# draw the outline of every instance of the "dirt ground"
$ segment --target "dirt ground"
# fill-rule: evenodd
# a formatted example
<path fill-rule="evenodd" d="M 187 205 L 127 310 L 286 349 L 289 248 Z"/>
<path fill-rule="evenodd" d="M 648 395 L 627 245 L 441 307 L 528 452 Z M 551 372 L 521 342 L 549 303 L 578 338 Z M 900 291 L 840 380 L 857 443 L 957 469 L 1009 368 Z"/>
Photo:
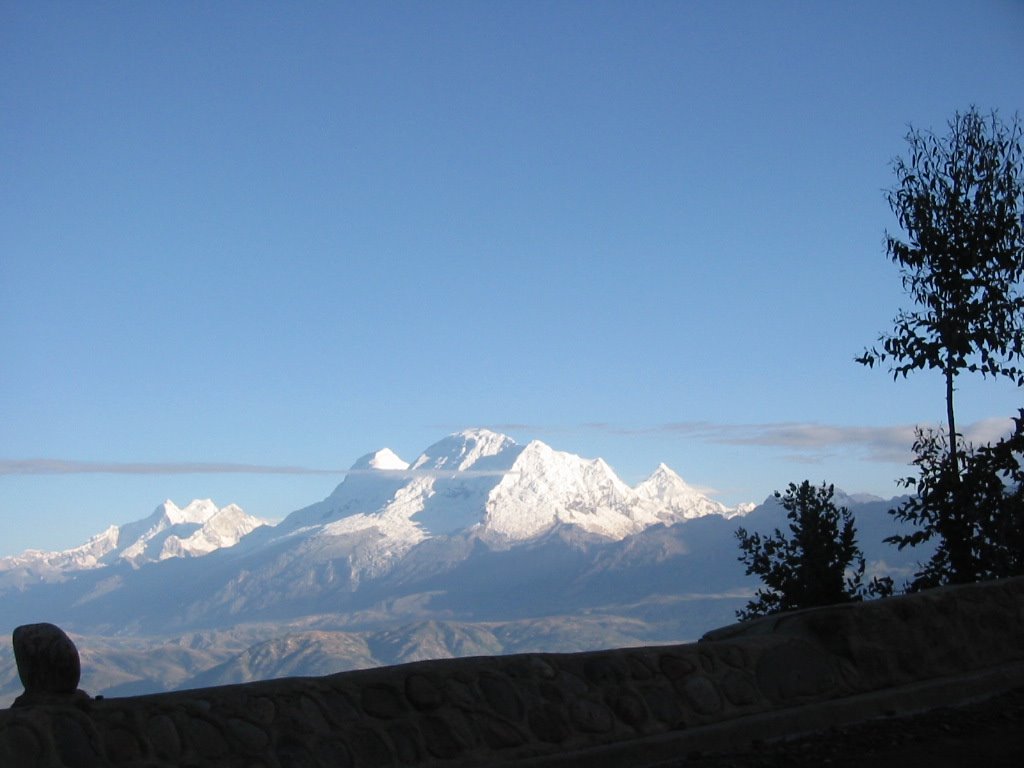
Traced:
<path fill-rule="evenodd" d="M 812 768 L 851 768 L 862 766 L 873 768 L 911 768 L 916 765 L 931 768 L 1021 768 L 1024 764 L 1024 688 L 1019 688 L 993 698 L 963 706 L 943 708 L 912 716 L 888 718 L 830 730 L 813 736 L 787 741 L 762 743 L 743 753 L 710 755 L 690 754 L 671 768 Z"/>

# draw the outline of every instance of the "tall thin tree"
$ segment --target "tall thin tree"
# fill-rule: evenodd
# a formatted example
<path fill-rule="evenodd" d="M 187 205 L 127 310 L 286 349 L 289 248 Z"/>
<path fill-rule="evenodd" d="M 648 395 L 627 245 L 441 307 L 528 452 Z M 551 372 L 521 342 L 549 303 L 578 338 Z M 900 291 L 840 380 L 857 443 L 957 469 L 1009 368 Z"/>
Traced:
<path fill-rule="evenodd" d="M 949 121 L 947 136 L 911 129 L 906 136 L 910 154 L 893 161 L 898 183 L 888 192 L 888 202 L 904 232 L 905 240 L 887 233 L 886 247 L 889 257 L 899 266 L 903 286 L 916 308 L 900 311 L 894 320 L 894 332 L 880 336 L 881 348 L 869 348 L 855 361 L 868 366 L 887 361 L 895 379 L 921 369 L 937 369 L 944 376 L 948 450 L 944 461 L 951 506 L 962 506 L 960 483 L 964 446 L 957 428 L 954 398 L 957 376 L 966 371 L 994 377 L 1007 377 L 1024 386 L 1024 370 L 1018 364 L 1024 356 L 1024 295 L 1020 289 L 1024 272 L 1024 165 L 1022 161 L 1022 127 L 1017 117 L 1007 126 L 995 112 L 985 117 L 973 107 Z M 968 554 L 961 544 L 969 538 L 965 520 L 947 519 L 943 536 L 949 538 L 950 565 L 956 581 L 971 580 Z"/>

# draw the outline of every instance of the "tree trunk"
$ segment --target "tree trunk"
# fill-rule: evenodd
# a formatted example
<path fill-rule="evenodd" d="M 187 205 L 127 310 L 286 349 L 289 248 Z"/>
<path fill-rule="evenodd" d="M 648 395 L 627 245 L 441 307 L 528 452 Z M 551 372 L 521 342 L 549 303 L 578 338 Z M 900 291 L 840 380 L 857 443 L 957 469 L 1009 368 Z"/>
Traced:
<path fill-rule="evenodd" d="M 952 370 L 947 370 L 945 374 L 946 382 L 946 402 L 950 457 L 950 468 L 955 488 L 959 486 L 959 457 L 954 408 L 954 374 Z"/>
<path fill-rule="evenodd" d="M 969 583 L 975 580 L 971 555 L 970 528 L 969 515 L 963 499 L 960 466 L 960 454 L 955 420 L 954 403 L 954 384 L 955 374 L 952 369 L 945 371 L 947 419 L 949 442 L 949 484 L 951 508 L 948 512 L 945 536 L 951 570 L 950 579 L 952 583 Z"/>

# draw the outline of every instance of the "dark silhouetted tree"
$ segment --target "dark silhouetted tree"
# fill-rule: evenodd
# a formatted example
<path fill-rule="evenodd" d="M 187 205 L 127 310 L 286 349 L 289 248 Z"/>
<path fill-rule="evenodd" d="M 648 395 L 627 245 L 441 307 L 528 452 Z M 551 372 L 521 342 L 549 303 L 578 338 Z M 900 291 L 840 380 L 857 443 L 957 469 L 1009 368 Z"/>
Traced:
<path fill-rule="evenodd" d="M 1018 119 L 1006 126 L 995 113 L 984 117 L 973 108 L 952 118 L 946 137 L 911 129 L 906 137 L 910 156 L 893 161 L 898 182 L 887 198 L 906 236 L 905 240 L 886 234 L 887 255 L 900 267 L 903 288 L 913 301 L 915 310 L 898 312 L 893 334 L 880 336 L 881 348 L 867 349 L 856 361 L 869 366 L 887 361 L 895 379 L 921 369 L 939 370 L 945 379 L 946 436 L 930 431 L 920 432 L 914 448 L 920 477 L 909 482 L 918 487 L 918 498 L 894 513 L 899 517 L 928 525 L 929 536 L 938 534 L 947 563 L 942 570 L 944 580 L 962 582 L 977 579 L 976 559 L 972 553 L 973 521 L 984 512 L 970 506 L 972 492 L 965 488 L 963 472 L 968 449 L 957 430 L 954 403 L 956 377 L 964 371 L 995 377 L 1007 377 L 1024 386 L 1024 370 L 1018 364 L 1024 356 L 1024 296 L 1020 290 L 1024 271 L 1024 169 L 1021 146 L 1022 130 Z"/>
<path fill-rule="evenodd" d="M 951 488 L 950 456 L 946 434 L 940 430 L 918 429 L 914 446 L 917 476 L 903 479 L 900 483 L 916 492 L 892 513 L 899 519 L 912 523 L 918 529 L 909 534 L 889 536 L 886 541 L 902 548 L 937 539 L 937 549 L 908 586 L 913 590 L 929 588 L 953 581 L 979 580 L 1024 575 L 1024 413 L 1024 408 L 1014 420 L 1014 430 L 1009 436 L 995 443 L 962 451 L 958 486 Z M 950 551 L 950 541 L 956 541 L 962 549 L 961 560 L 954 569 Z"/>
<path fill-rule="evenodd" d="M 769 537 L 740 528 L 735 532 L 742 552 L 739 558 L 746 566 L 746 574 L 760 577 L 765 587 L 758 590 L 753 601 L 736 614 L 741 620 L 784 611 L 860 600 L 867 594 L 889 594 L 892 582 L 877 579 L 866 589 L 863 584 L 865 561 L 856 541 L 854 521 L 848 509 L 835 507 L 833 485 L 812 486 L 806 479 L 798 486 L 790 482 L 786 494 L 774 493 L 787 513 L 791 535 L 787 537 L 778 528 Z"/>

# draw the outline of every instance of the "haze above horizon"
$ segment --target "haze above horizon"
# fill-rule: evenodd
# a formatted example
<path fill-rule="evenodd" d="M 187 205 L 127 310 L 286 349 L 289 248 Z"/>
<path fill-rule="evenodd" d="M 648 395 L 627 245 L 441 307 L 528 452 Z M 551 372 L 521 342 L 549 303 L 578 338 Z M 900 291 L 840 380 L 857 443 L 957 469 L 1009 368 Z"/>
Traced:
<path fill-rule="evenodd" d="M 0 5 L 0 402 L 0 555 L 76 545 L 106 526 L 141 518 L 164 499 L 211 498 L 273 520 L 328 495 L 340 477 L 275 470 L 343 467 L 385 445 L 407 461 L 449 432 L 481 426 L 606 462 L 632 484 L 663 462 L 728 505 L 757 500 L 804 478 L 889 497 L 907 468 L 914 424 L 939 424 L 944 414 L 942 381 L 925 373 L 900 382 L 852 362 L 907 304 L 882 240 L 897 225 L 883 197 L 908 124 L 942 133 L 952 114 L 973 104 L 1009 119 L 1024 105 L 1024 5 L 1018 2 L 792 3 L 484 3 L 279 5 L 268 3 L 93 4 L 8 2 Z M 1021 404 L 1015 386 L 965 377 L 959 384 L 958 418 L 979 441 L 996 437 Z M 46 463 L 148 467 L 140 472 L 31 472 Z M 225 472 L 226 465 L 265 468 L 266 472 Z"/>

